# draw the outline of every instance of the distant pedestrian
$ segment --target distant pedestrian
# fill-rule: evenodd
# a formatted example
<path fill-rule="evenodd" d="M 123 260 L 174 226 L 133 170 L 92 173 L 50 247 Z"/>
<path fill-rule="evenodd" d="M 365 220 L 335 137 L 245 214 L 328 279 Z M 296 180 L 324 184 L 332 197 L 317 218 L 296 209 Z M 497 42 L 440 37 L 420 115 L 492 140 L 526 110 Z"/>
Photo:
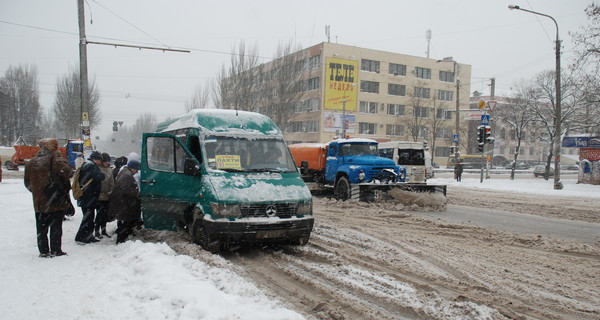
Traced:
<path fill-rule="evenodd" d="M 454 171 L 455 177 L 458 182 L 460 182 L 462 178 L 463 168 L 461 162 L 457 162 L 455 166 Z"/>
<path fill-rule="evenodd" d="M 117 158 L 114 163 L 115 166 L 112 171 L 113 180 L 116 180 L 118 174 L 121 168 L 126 165 L 128 161 L 127 157 L 123 156 L 122 156 L 118 158 Z"/>
<path fill-rule="evenodd" d="M 97 212 L 95 222 L 95 238 L 102 239 L 103 235 L 110 238 L 106 230 L 107 222 L 112 221 L 108 215 L 108 209 L 109 201 L 114 185 L 114 180 L 112 176 L 112 171 L 110 167 L 110 157 L 108 153 L 102 153 L 101 156 L 102 157 L 101 162 L 100 169 L 105 175 L 104 179 L 102 180 Z"/>
<path fill-rule="evenodd" d="M 134 175 L 139 172 L 140 166 L 140 162 L 134 159 L 128 161 L 127 165 L 122 168 L 118 174 L 109 204 L 109 216 L 117 216 L 117 229 L 116 231 L 117 237 L 116 244 L 123 243 L 133 231 L 134 227 L 141 225 L 141 207 L 139 187 L 135 180 Z"/>
<path fill-rule="evenodd" d="M 69 180 L 72 175 L 72 171 L 67 162 L 59 153 L 57 140 L 52 138 L 40 140 L 39 145 L 42 149 L 25 165 L 24 182 L 25 186 L 32 194 L 35 213 L 39 256 L 43 258 L 67 255 L 61 250 L 62 240 L 62 224 L 65 213 L 72 208 L 69 196 L 70 184 Z M 48 241 L 48 231 L 49 235 L 50 241 Z"/>
<path fill-rule="evenodd" d="M 95 211 L 98 207 L 98 202 L 101 189 L 101 185 L 104 178 L 104 173 L 100 170 L 101 160 L 102 160 L 100 152 L 96 151 L 93 151 L 88 160 L 82 165 L 78 183 L 80 186 L 84 186 L 88 182 L 90 182 L 83 191 L 83 195 L 77 200 L 79 208 L 80 206 L 84 215 L 80 226 L 75 238 L 75 241 L 81 244 L 86 244 L 100 241 L 95 239 L 93 234 L 94 230 Z"/>

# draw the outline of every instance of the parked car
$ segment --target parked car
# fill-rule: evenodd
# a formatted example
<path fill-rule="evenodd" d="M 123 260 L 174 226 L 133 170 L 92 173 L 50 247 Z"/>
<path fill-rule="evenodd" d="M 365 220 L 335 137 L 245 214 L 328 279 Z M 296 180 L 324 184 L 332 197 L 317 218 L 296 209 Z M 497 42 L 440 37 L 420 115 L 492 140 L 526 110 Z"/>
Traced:
<path fill-rule="evenodd" d="M 535 166 L 533 171 L 534 177 L 544 176 L 545 172 L 545 165 L 537 165 L 539 166 Z M 552 166 L 550 166 L 549 172 L 549 176 L 553 176 L 554 174 L 554 167 Z"/>
<path fill-rule="evenodd" d="M 574 171 L 579 171 L 579 166 L 577 165 L 568 165 L 564 166 L 561 166 L 561 169 L 565 170 Z"/>
<path fill-rule="evenodd" d="M 518 170 L 525 170 L 530 168 L 530 166 L 526 163 L 517 163 L 515 169 Z M 512 169 L 512 163 L 510 163 L 505 166 L 505 169 Z"/>

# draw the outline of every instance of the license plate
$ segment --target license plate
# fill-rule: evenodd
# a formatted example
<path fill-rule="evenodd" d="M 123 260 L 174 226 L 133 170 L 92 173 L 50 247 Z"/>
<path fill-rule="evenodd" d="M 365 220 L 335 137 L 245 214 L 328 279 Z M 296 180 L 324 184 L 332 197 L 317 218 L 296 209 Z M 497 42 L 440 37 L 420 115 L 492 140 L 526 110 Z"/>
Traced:
<path fill-rule="evenodd" d="M 272 231 L 263 231 L 257 232 L 256 237 L 256 238 L 260 239 L 273 238 L 280 238 L 285 236 L 285 231 L 281 230 L 274 230 Z"/>

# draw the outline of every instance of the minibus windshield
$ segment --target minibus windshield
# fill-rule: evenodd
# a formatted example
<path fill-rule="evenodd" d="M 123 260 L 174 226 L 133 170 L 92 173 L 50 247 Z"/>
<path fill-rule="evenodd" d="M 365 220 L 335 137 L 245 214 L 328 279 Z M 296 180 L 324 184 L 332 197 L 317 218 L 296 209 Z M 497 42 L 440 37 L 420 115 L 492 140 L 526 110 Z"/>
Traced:
<path fill-rule="evenodd" d="M 205 137 L 203 144 L 208 166 L 211 169 L 235 172 L 293 172 L 297 170 L 285 143 L 282 139 L 251 139 L 236 137 L 211 135 Z"/>

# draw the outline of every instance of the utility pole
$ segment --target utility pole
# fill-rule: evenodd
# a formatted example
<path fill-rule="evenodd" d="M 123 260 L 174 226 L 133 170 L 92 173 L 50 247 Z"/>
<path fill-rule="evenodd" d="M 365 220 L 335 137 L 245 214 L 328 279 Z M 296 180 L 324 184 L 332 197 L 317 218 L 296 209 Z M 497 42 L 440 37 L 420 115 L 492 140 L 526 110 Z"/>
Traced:
<path fill-rule="evenodd" d="M 486 163 L 486 179 L 490 179 L 490 166 L 492 165 L 494 153 L 494 145 L 492 144 L 489 156 L 490 156 L 490 163 Z M 491 78 L 490 81 L 490 100 L 495 100 L 495 78 Z M 490 115 L 490 125 L 492 129 L 492 132 L 495 133 L 495 123 Z M 491 111 L 490 109 L 490 114 L 491 114 L 492 109 Z"/>
<path fill-rule="evenodd" d="M 84 158 L 87 158 L 86 150 L 88 153 L 91 149 L 89 113 L 88 81 L 87 66 L 87 53 L 85 27 L 85 21 L 84 4 L 83 0 L 78 0 L 78 13 L 79 33 L 80 39 L 79 44 L 80 66 L 79 70 L 80 72 L 80 98 L 81 120 L 80 124 L 82 140 L 84 141 Z"/>

